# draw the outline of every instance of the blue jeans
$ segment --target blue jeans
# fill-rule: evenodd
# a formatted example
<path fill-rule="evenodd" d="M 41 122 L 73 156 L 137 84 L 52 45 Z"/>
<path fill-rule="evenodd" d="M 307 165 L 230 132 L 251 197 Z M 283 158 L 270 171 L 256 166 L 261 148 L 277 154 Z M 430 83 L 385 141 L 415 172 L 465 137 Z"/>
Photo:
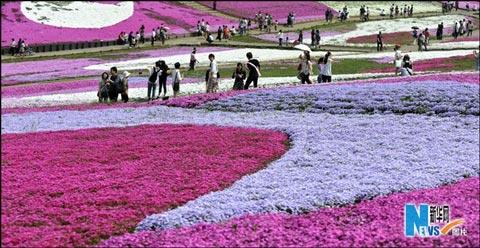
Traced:
<path fill-rule="evenodd" d="M 155 95 L 156 84 L 154 83 L 149 82 L 148 85 L 148 99 L 153 99 Z"/>

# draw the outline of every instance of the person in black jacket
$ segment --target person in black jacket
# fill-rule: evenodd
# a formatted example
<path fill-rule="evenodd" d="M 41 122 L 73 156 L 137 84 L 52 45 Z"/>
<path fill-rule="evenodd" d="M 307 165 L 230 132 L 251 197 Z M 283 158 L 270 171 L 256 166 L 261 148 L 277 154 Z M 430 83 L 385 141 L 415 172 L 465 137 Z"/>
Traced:
<path fill-rule="evenodd" d="M 249 72 L 245 85 L 244 89 L 248 89 L 251 83 L 253 82 L 254 88 L 257 88 L 258 80 L 258 79 L 260 75 L 260 64 L 258 60 L 257 59 L 253 59 L 253 56 L 251 52 L 248 52 L 246 55 L 248 59 L 247 66 L 247 68 Z"/>
<path fill-rule="evenodd" d="M 109 97 L 111 102 L 117 102 L 119 93 L 121 92 L 123 88 L 123 84 L 121 79 L 119 75 L 116 67 L 112 67 L 110 70 L 110 74 L 111 74 L 109 81 L 109 82 L 111 85 L 109 89 Z"/>
<path fill-rule="evenodd" d="M 233 87 L 233 90 L 243 90 L 244 86 L 244 81 L 246 77 L 246 72 L 243 68 L 243 64 L 241 63 L 237 63 L 237 66 L 235 71 L 233 72 L 232 77 L 234 79 L 235 79 Z"/>
<path fill-rule="evenodd" d="M 159 80 L 159 94 L 157 98 L 161 98 L 162 88 L 164 89 L 164 92 L 162 97 L 165 97 L 167 92 L 167 88 L 166 86 L 167 82 L 167 78 L 169 74 L 169 68 L 165 61 L 161 60 L 160 59 L 159 64 L 160 72 L 158 76 Z"/>

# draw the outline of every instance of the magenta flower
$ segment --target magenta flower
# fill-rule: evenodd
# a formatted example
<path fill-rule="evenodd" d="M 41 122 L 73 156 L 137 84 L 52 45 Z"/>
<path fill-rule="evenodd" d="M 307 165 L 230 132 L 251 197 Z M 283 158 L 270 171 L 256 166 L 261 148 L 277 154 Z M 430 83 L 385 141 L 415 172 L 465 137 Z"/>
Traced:
<path fill-rule="evenodd" d="M 103 128 L 68 131 L 2 135 L 2 247 L 24 247 L 81 246 L 92 245 L 113 235 L 123 234 L 130 231 L 147 215 L 174 208 L 209 192 L 224 189 L 243 176 L 258 171 L 267 163 L 281 156 L 286 150 L 287 137 L 284 133 L 248 128 L 222 128 L 211 126 L 173 125 L 145 125 L 125 128 Z"/>

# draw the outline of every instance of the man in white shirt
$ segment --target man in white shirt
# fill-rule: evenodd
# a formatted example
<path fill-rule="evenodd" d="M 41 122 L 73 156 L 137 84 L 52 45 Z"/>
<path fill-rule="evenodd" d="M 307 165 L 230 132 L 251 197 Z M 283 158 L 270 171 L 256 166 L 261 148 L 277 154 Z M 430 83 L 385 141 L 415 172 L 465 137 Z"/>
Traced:
<path fill-rule="evenodd" d="M 214 54 L 209 54 L 209 60 L 211 61 L 210 65 L 208 82 L 207 89 L 207 93 L 214 93 L 217 91 L 218 87 L 218 81 L 217 76 L 218 72 L 217 61 L 216 63 Z"/>
<path fill-rule="evenodd" d="M 15 51 L 17 46 L 17 43 L 13 37 L 12 40 L 10 47 L 10 53 L 13 57 L 15 55 Z"/>

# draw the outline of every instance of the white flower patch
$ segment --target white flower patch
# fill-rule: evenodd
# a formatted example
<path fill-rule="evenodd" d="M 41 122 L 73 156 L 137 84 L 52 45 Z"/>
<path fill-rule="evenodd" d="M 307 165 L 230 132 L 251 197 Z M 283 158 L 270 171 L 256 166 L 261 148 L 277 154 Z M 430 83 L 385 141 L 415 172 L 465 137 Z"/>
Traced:
<path fill-rule="evenodd" d="M 2 98 L 1 105 L 2 108 L 26 107 L 34 107 L 55 106 L 91 103 L 97 101 L 96 91 L 88 91 L 86 92 L 42 95 L 17 98 Z M 293 76 L 291 77 L 259 77 L 258 87 L 265 88 L 294 85 L 299 83 L 299 79 Z M 340 81 L 357 79 L 374 78 L 393 76 L 393 73 L 364 73 L 360 74 L 332 75 L 333 81 Z M 201 93 L 205 93 L 206 89 L 205 82 L 197 82 L 199 83 L 180 84 L 180 93 L 183 95 L 188 95 Z M 129 89 L 129 98 L 147 98 L 147 84 L 145 81 L 145 88 L 133 88 Z M 219 86 L 219 91 L 227 91 L 232 89 L 234 81 L 233 79 L 220 79 Z M 170 84 L 167 87 L 167 96 L 172 96 L 173 94 Z M 310 77 L 314 82 L 317 76 L 314 75 Z M 158 86 L 155 92 L 158 93 Z"/>
<path fill-rule="evenodd" d="M 81 1 L 61 2 L 61 5 L 57 2 L 34 1 L 21 1 L 21 10 L 23 15 L 34 22 L 58 27 L 75 28 L 99 28 L 111 26 L 129 18 L 133 15 L 134 9 L 134 3 L 131 1 L 121 1 L 116 4 L 106 4 L 99 2 Z"/>
<path fill-rule="evenodd" d="M 431 49 L 449 50 L 452 49 L 478 49 L 479 47 L 479 41 L 459 41 L 461 42 L 456 42 L 438 43 L 434 43 L 429 46 L 427 46 Z"/>
<path fill-rule="evenodd" d="M 412 61 L 426 60 L 430 59 L 439 58 L 447 58 L 457 56 L 463 56 L 472 54 L 472 50 L 451 50 L 449 51 L 422 51 L 424 52 L 416 51 L 408 52 L 402 51 L 403 54 L 408 54 Z M 390 52 L 368 53 L 349 55 L 335 55 L 335 58 L 342 59 L 383 59 L 381 58 L 391 57 L 391 61 L 393 64 L 394 51 Z"/>
<path fill-rule="evenodd" d="M 299 50 L 290 50 L 268 49 L 243 48 L 241 49 L 236 49 L 216 52 L 212 52 L 215 56 L 216 60 L 219 64 L 227 64 L 231 63 L 244 62 L 247 60 L 246 55 L 247 52 L 251 52 L 254 58 L 259 59 L 261 63 L 264 61 L 268 61 L 286 59 L 296 59 L 302 52 Z M 101 70 L 103 71 L 108 70 L 115 65 L 120 70 L 129 70 L 144 69 L 153 66 L 156 61 L 160 60 L 164 60 L 167 64 L 172 65 L 177 62 L 178 62 L 184 65 L 188 65 L 190 60 L 190 54 L 188 53 L 162 57 L 156 57 L 137 59 L 120 62 L 91 65 L 83 68 L 89 70 Z M 211 52 L 206 52 L 204 53 L 197 53 L 196 57 L 199 63 L 198 66 L 208 66 L 210 63 L 208 56 Z M 316 51 L 311 53 L 312 56 L 323 56 L 326 51 Z M 340 52 L 337 54 L 353 54 L 350 52 Z"/>
<path fill-rule="evenodd" d="M 409 7 L 413 4 L 414 13 L 437 12 L 441 12 L 441 4 L 431 1 L 368 1 L 347 1 L 349 2 L 341 1 L 325 1 L 321 3 L 323 3 L 337 11 L 343 9 L 344 6 L 347 6 L 349 12 L 349 16 L 360 16 L 360 7 L 364 5 L 369 8 L 371 16 L 379 16 L 382 9 L 385 10 L 385 14 L 388 16 L 390 12 L 390 7 L 394 4 L 400 8 L 405 6 L 406 3 Z"/>
<path fill-rule="evenodd" d="M 373 21 L 356 24 L 356 29 L 342 34 L 326 37 L 322 39 L 322 44 L 329 44 L 344 45 L 349 38 L 351 38 L 376 34 L 380 31 L 385 34 L 386 33 L 403 32 L 408 31 L 412 31 L 411 27 L 416 26 L 423 30 L 425 28 L 433 29 L 437 27 L 439 23 L 443 22 L 446 27 L 455 23 L 455 21 L 461 20 L 467 18 L 462 15 L 447 15 L 445 16 L 437 16 L 422 18 L 404 18 L 389 20 L 385 20 Z"/>

